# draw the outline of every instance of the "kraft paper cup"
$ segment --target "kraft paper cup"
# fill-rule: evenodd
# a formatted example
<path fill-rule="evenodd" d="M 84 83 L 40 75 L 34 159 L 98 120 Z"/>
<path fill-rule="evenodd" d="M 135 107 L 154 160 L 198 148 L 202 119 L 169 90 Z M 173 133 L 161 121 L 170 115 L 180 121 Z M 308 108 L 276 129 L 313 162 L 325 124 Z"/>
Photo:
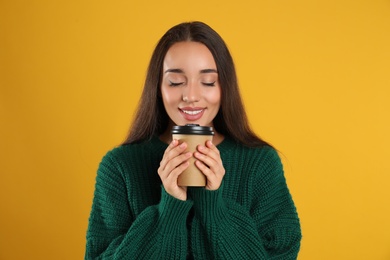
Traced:
<path fill-rule="evenodd" d="M 172 129 L 172 138 L 178 140 L 179 143 L 186 142 L 187 144 L 187 148 L 185 152 L 190 152 L 195 153 L 197 145 L 205 145 L 208 140 L 212 141 L 214 133 L 212 127 L 200 126 L 196 124 L 188 124 L 184 126 L 174 126 Z M 192 156 L 189 160 L 189 165 L 187 169 L 183 172 L 182 172 L 178 178 L 178 185 L 183 186 L 202 187 L 206 186 L 206 178 L 204 174 L 196 167 L 195 162 L 196 159 Z"/>

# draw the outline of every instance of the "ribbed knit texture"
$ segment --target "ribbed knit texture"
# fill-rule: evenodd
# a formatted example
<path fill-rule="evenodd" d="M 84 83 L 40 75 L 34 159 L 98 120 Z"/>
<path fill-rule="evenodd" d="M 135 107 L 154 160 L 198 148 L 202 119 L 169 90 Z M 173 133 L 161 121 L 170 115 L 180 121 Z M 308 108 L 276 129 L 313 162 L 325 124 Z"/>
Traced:
<path fill-rule="evenodd" d="M 118 147 L 107 153 L 99 166 L 93 203 L 89 221 L 85 259 L 236 259 L 296 259 L 300 247 L 301 233 L 297 212 L 286 184 L 280 159 L 276 151 L 271 147 L 250 148 L 240 145 L 227 138 L 218 146 L 226 172 L 221 187 L 215 191 L 209 191 L 202 188 L 189 188 L 187 201 L 178 200 L 166 193 L 157 172 L 161 160 L 167 145 L 155 137 L 150 141 Z"/>

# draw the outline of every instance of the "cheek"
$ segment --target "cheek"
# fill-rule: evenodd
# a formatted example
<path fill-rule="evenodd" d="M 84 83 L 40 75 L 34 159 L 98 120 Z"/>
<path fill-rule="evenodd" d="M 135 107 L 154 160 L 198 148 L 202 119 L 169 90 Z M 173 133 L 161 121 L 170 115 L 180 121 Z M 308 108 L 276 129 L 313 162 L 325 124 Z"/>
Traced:
<path fill-rule="evenodd" d="M 163 101 L 164 105 L 167 106 L 174 104 L 177 102 L 177 101 L 178 96 L 180 99 L 180 94 L 177 90 L 177 89 L 166 87 L 162 86 L 161 89 L 161 94 Z"/>
<path fill-rule="evenodd" d="M 221 102 L 221 92 L 220 88 L 218 88 L 213 91 L 213 92 L 208 95 L 208 102 L 211 104 L 215 105 L 219 107 L 219 106 Z"/>

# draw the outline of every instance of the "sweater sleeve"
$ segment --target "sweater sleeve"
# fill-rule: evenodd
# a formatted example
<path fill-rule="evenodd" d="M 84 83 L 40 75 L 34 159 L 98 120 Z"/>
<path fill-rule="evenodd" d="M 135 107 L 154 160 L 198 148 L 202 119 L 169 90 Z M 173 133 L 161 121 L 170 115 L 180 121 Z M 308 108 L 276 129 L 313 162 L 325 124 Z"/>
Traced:
<path fill-rule="evenodd" d="M 207 254 L 211 255 L 216 259 L 296 259 L 300 246 L 301 234 L 298 216 L 293 201 L 286 184 L 280 159 L 275 150 L 268 149 L 266 157 L 251 170 L 258 171 L 253 173 L 255 177 L 250 185 L 253 185 L 252 203 L 249 210 L 235 201 L 224 198 L 222 194 L 225 184 L 215 191 L 210 191 L 200 188 L 193 190 L 193 196 L 195 216 L 192 230 L 202 237 L 199 241 L 206 241 L 202 245 L 196 242 L 194 246 L 208 246 Z"/>
<path fill-rule="evenodd" d="M 126 186 L 119 166 L 109 154 L 103 158 L 99 167 L 97 177 L 93 203 L 88 225 L 86 250 L 85 259 L 185 259 L 187 252 L 187 239 L 186 219 L 189 212 L 192 207 L 192 202 L 177 200 L 171 196 L 162 188 L 161 200 L 159 204 L 147 207 L 135 218 L 132 213 L 127 197 Z"/>

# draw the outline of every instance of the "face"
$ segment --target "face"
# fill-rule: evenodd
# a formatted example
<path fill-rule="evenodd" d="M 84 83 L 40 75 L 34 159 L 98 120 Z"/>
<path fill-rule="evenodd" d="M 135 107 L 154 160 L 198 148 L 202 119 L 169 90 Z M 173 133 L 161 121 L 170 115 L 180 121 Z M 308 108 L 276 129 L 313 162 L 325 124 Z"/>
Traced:
<path fill-rule="evenodd" d="M 166 111 L 171 120 L 170 124 L 180 125 L 191 124 L 198 124 L 202 126 L 213 126 L 213 121 L 220 107 L 221 97 L 221 88 L 219 84 L 218 74 L 215 62 L 211 53 L 205 45 L 195 42 L 188 41 L 176 43 L 168 50 L 163 63 L 163 75 L 161 87 L 161 92 L 164 105 Z"/>

